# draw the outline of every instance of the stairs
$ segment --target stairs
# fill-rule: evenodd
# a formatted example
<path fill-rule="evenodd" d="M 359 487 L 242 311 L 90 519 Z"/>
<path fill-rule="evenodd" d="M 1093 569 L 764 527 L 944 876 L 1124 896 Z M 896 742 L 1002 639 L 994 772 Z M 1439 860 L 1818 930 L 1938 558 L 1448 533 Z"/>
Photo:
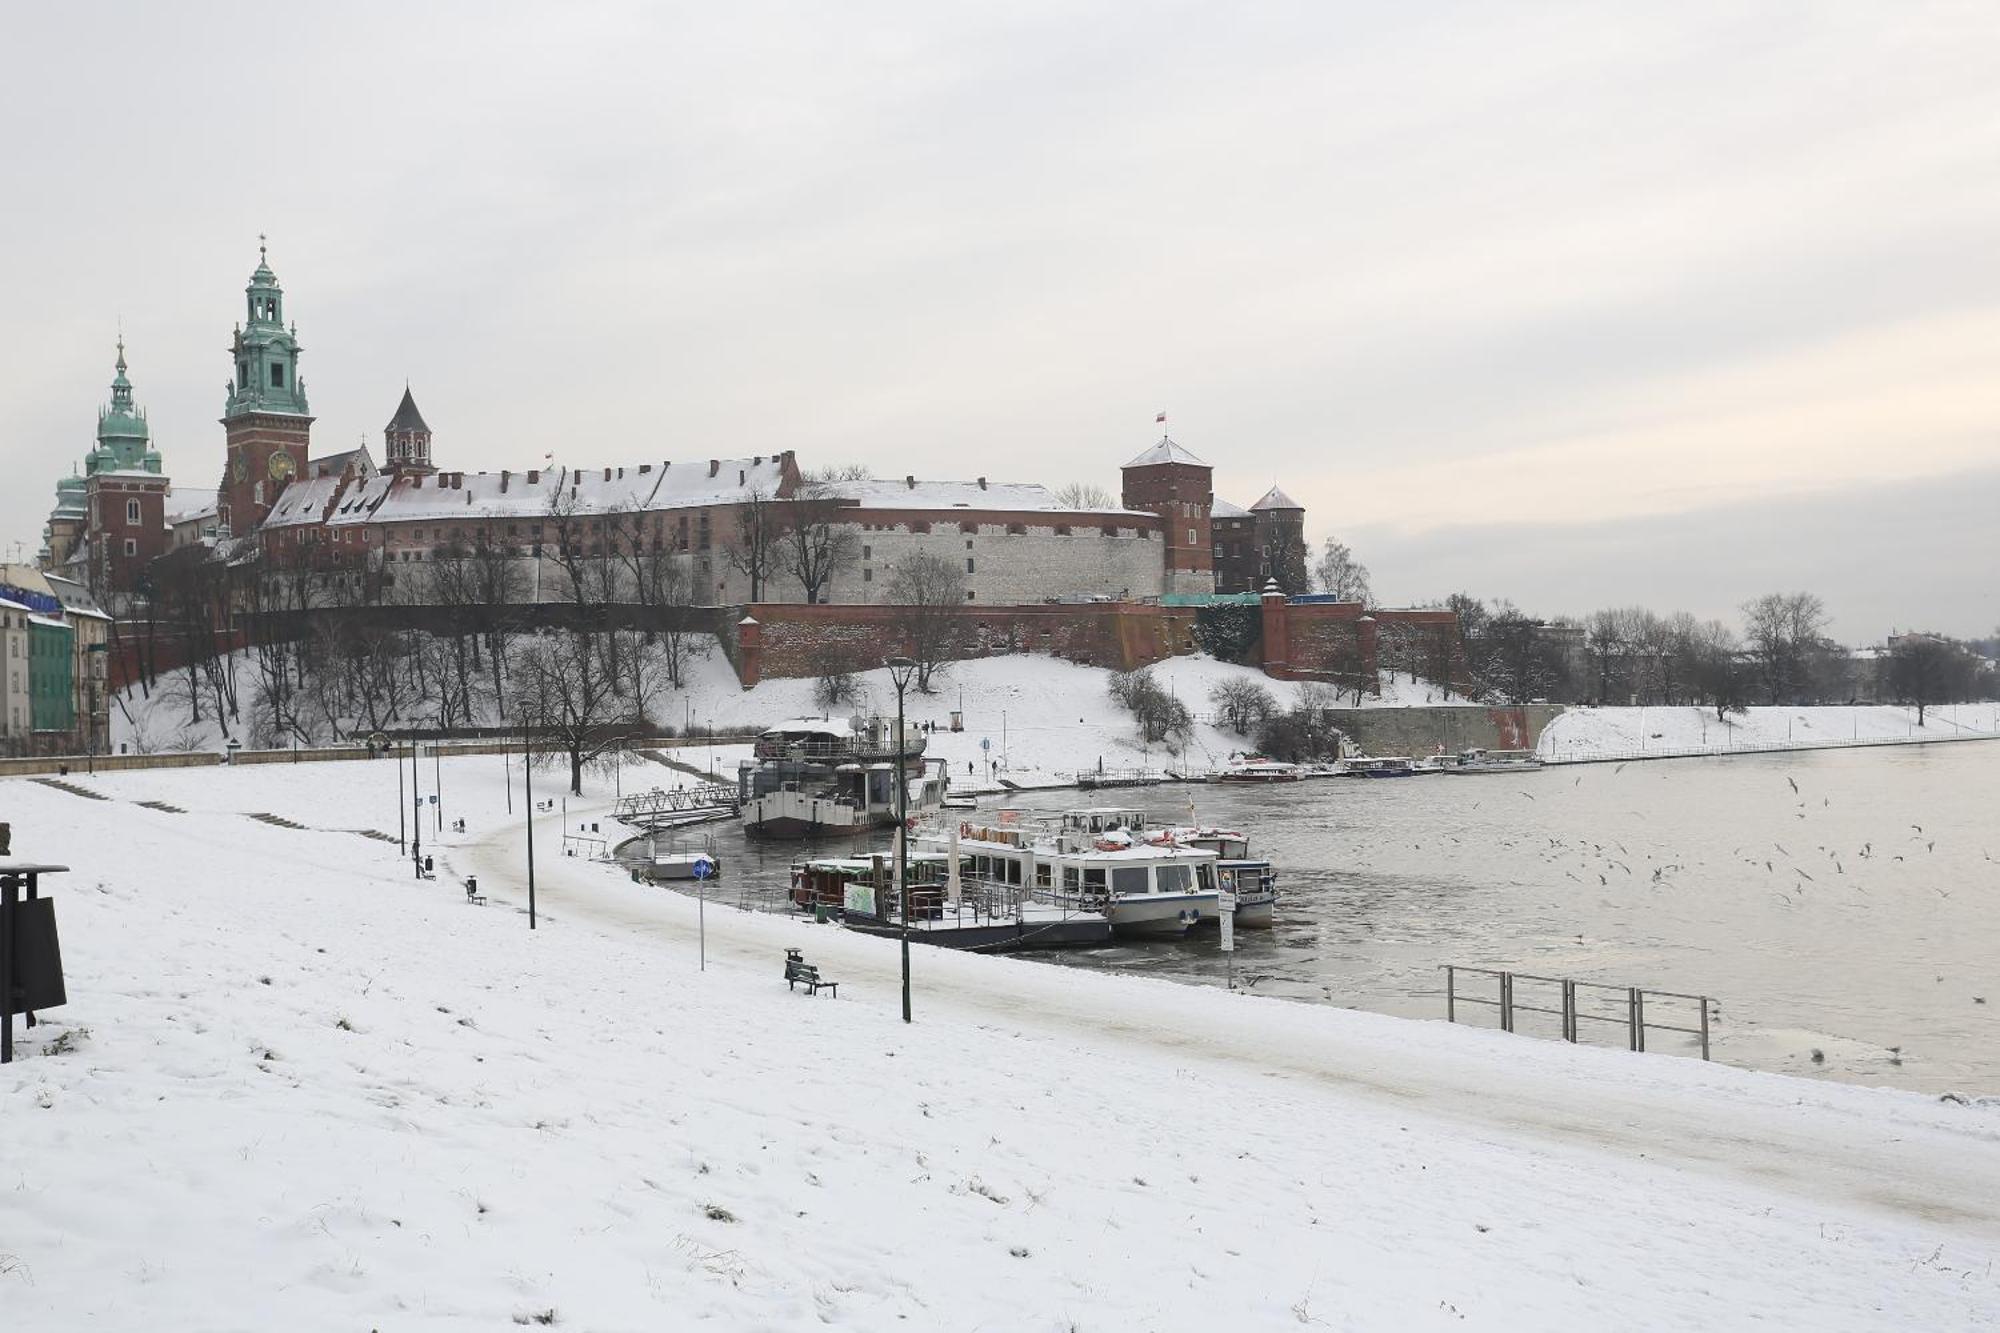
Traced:
<path fill-rule="evenodd" d="M 57 778 L 40 777 L 32 780 L 44 785 L 80 797 L 102 801 L 112 799 L 103 794 Z"/>

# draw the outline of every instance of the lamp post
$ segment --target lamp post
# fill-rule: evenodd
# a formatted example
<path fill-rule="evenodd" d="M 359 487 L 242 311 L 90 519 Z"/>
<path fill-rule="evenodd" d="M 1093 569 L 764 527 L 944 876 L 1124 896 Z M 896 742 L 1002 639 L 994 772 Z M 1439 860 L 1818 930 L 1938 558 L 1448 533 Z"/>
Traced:
<path fill-rule="evenodd" d="M 411 795 L 412 803 L 411 826 L 411 848 L 414 878 L 422 879 L 421 832 L 421 808 L 420 775 L 418 764 L 418 743 L 413 736 L 411 743 Z"/>
<path fill-rule="evenodd" d="M 896 766 L 898 824 L 895 881 L 899 909 L 902 985 L 902 1018 L 907 1023 L 912 1022 L 909 929 L 909 900 L 906 883 L 908 820 L 907 813 L 907 779 L 905 749 L 905 692 L 915 670 L 915 663 L 907 657 L 891 657 L 885 661 L 897 693 Z"/>
<path fill-rule="evenodd" d="M 398 833 L 399 855 L 407 850 L 407 814 L 404 804 L 404 786 L 401 759 L 394 756 L 394 764 L 398 781 Z"/>
<path fill-rule="evenodd" d="M 531 930 L 537 929 L 536 901 L 534 871 L 533 808 L 531 776 L 532 746 L 527 724 L 524 719 L 523 724 L 524 754 L 524 803 L 527 837 L 528 896 L 530 925 Z"/>

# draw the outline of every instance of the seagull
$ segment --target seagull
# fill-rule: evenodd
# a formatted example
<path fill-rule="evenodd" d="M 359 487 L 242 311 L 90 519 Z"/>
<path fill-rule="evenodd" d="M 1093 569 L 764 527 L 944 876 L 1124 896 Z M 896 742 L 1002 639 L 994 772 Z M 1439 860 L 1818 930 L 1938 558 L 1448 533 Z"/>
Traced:
<path fill-rule="evenodd" d="M 1796 781 L 1787 775 L 1786 781 L 1796 796 L 1800 793 Z"/>

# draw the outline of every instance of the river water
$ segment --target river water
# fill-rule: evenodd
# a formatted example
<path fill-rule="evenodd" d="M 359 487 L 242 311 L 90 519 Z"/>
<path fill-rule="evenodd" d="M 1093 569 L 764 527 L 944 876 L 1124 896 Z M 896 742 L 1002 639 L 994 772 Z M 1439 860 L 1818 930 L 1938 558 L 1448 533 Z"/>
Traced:
<path fill-rule="evenodd" d="M 1202 821 L 1242 828 L 1279 869 L 1283 896 L 1274 930 L 1237 932 L 1234 981 L 1258 993 L 1429 1019 L 1443 1018 L 1445 963 L 1714 996 L 1713 1058 L 1750 1068 L 1964 1095 L 2000 1095 L 2000 742 L 1963 743 L 1555 768 L 1518 775 L 1317 781 L 1262 788 L 1166 787 L 1104 794 L 1093 803 L 1139 805 L 1159 817 L 1182 817 L 1191 793 Z M 1139 943 L 1022 957 L 1024 964 L 1106 968 L 1220 987 L 1228 969 L 1213 932 L 1178 943 Z M 719 835 L 727 874 L 715 897 L 753 907 L 782 908 L 787 868 L 799 845 L 746 845 L 732 828 Z M 1624 1046 L 1624 998 L 1585 991 L 1580 1007 L 1621 1021 L 1578 1025 L 1591 1044 Z M 1080 792 L 1017 794 L 1003 803 L 1046 812 L 1086 803 Z M 1657 1001 L 1648 1018 L 1694 1027 L 1695 1006 Z M 1521 1014 L 1516 1031 L 1557 1034 L 1554 1016 Z M 1520 982 L 1516 1002 L 1557 1006 L 1556 993 Z M 1652 1033 L 1649 1049 L 1691 1052 L 1693 1038 Z M 1461 993 L 1494 998 L 1492 980 L 1462 975 Z M 1497 1011 L 1466 1004 L 1460 1019 L 1493 1024 Z"/>

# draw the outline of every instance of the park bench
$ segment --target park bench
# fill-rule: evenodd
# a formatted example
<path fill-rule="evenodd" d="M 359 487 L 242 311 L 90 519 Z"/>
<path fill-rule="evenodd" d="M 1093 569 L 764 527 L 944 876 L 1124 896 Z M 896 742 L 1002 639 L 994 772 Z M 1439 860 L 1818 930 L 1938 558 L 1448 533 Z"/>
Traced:
<path fill-rule="evenodd" d="M 477 892 L 477 885 L 476 876 L 467 876 L 463 883 L 468 903 L 472 905 L 485 905 L 487 901 L 485 896 Z"/>
<path fill-rule="evenodd" d="M 837 998 L 837 988 L 839 983 L 822 979 L 818 967 L 804 961 L 800 950 L 787 948 L 784 973 L 789 989 L 794 989 L 797 984 L 806 984 L 809 994 L 816 994 L 819 989 L 826 988 Z"/>

